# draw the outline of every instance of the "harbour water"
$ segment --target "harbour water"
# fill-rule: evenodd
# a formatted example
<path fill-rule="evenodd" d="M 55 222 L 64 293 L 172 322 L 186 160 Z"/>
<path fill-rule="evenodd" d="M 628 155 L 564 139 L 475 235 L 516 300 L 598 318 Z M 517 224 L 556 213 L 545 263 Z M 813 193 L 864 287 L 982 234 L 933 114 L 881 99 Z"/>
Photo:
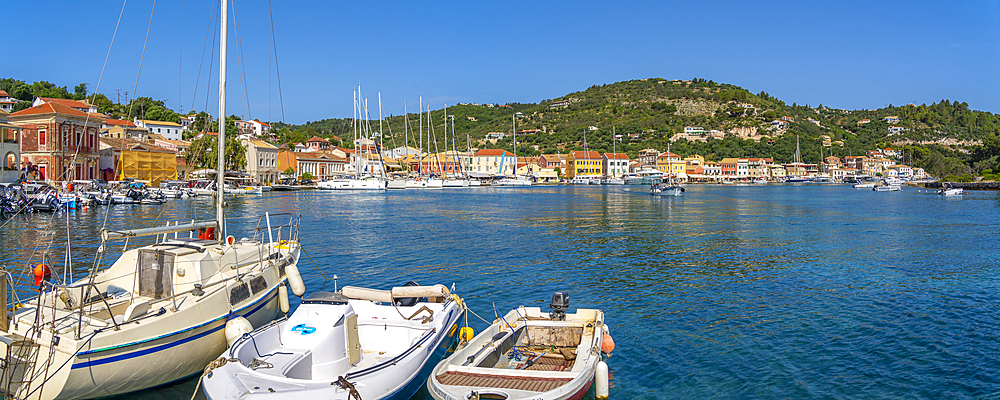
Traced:
<path fill-rule="evenodd" d="M 1000 396 L 1000 297 L 997 283 L 1000 261 L 1000 192 L 973 192 L 956 199 L 909 191 L 880 193 L 837 185 L 690 185 L 682 197 L 649 197 L 645 187 L 549 186 L 362 193 L 304 191 L 267 193 L 263 196 L 232 198 L 227 209 L 231 233 L 248 232 L 259 213 L 302 213 L 301 239 L 306 252 L 327 277 L 339 276 L 338 284 L 385 288 L 407 282 L 454 284 L 474 312 L 492 321 L 494 304 L 501 313 L 520 304 L 547 309 L 552 291 L 569 290 L 572 307 L 604 308 L 617 348 L 609 362 L 613 399 L 708 398 L 976 398 Z M 106 217 L 104 209 L 78 210 L 69 214 L 76 274 L 90 267 L 98 244 L 97 233 L 104 222 L 114 228 L 162 225 L 168 221 L 212 218 L 213 210 L 210 199 L 184 199 L 157 206 L 114 206 Z M 64 258 L 67 214 L 19 216 L 0 229 L 0 263 L 22 269 L 30 254 L 47 250 L 54 259 Z M 194 389 L 194 378 L 126 398 L 188 398 Z M 305 275 L 307 291 L 333 290 L 333 281 L 325 281 L 307 257 L 298 266 Z M 469 316 L 477 331 L 487 323 Z M 107 248 L 112 261 L 121 248 Z"/>

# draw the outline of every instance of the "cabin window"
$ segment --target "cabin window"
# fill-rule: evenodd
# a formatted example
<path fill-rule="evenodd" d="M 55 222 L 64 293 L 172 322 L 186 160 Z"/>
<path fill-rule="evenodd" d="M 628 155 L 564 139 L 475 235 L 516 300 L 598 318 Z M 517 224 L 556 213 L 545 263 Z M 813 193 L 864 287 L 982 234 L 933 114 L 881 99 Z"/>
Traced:
<path fill-rule="evenodd" d="M 250 280 L 250 286 L 254 294 L 258 294 L 262 291 L 267 289 L 267 282 L 263 276 L 258 276 Z"/>
<path fill-rule="evenodd" d="M 230 299 L 231 307 L 246 300 L 250 297 L 250 291 L 245 283 L 239 283 L 239 284 L 231 288 Z"/>
<path fill-rule="evenodd" d="M 174 260 L 175 256 L 170 253 L 166 253 L 162 250 L 142 249 L 139 252 L 139 263 L 138 267 L 139 281 L 139 295 L 155 299 L 159 299 L 170 297 L 173 293 L 172 281 Z"/>

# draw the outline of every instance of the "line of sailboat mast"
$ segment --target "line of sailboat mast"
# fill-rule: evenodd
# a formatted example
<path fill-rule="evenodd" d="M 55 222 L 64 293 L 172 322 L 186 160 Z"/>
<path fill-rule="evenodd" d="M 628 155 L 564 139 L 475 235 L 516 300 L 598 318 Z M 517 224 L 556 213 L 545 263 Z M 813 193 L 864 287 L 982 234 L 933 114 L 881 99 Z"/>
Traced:
<path fill-rule="evenodd" d="M 216 220 L 218 224 L 217 230 L 218 234 L 216 237 L 222 240 L 226 237 L 223 206 L 224 196 L 224 182 L 225 166 L 224 162 L 225 154 L 226 93 L 227 67 L 227 32 L 228 0 L 220 0 L 221 6 L 221 16 L 220 66 L 219 85 L 219 130 L 217 138 L 218 144 L 216 186 L 217 184 L 216 212 Z"/>

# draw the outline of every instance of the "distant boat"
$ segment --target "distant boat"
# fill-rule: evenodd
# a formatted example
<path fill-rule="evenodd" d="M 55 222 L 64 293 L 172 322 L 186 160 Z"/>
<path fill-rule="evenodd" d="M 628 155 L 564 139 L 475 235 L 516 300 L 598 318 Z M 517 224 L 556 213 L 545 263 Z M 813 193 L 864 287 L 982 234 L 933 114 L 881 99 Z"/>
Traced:
<path fill-rule="evenodd" d="M 606 185 L 625 185 L 625 179 L 621 178 L 609 177 L 601 180 L 601 184 Z"/>
<path fill-rule="evenodd" d="M 673 178 L 665 178 L 665 181 L 652 185 L 650 192 L 651 195 L 658 196 L 681 196 L 686 190 L 673 180 Z"/>
<path fill-rule="evenodd" d="M 873 188 L 877 186 L 875 182 L 860 182 L 853 185 L 854 188 L 863 189 Z"/>
<path fill-rule="evenodd" d="M 570 184 L 577 185 L 589 185 L 590 183 L 590 179 L 589 177 L 581 176 L 576 176 L 570 180 Z"/>
<path fill-rule="evenodd" d="M 876 186 L 872 188 L 872 190 L 878 192 L 882 192 L 901 191 L 901 187 L 897 185 L 879 185 L 881 186 Z"/>
<path fill-rule="evenodd" d="M 955 188 L 950 182 L 946 182 L 943 188 L 936 193 L 943 196 L 960 196 L 964 194 L 964 188 Z"/>

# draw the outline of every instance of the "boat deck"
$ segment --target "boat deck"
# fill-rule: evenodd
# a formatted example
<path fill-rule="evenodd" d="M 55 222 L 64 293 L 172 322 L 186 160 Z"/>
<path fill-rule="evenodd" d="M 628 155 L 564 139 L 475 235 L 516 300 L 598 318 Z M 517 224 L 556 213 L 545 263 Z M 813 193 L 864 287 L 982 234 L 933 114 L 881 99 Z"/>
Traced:
<path fill-rule="evenodd" d="M 478 374 L 463 372 L 449 371 L 437 376 L 437 380 L 443 385 L 497 388 L 513 390 L 519 390 L 541 392 L 545 392 L 553 390 L 571 381 L 571 378 L 554 378 L 498 375 Z"/>

